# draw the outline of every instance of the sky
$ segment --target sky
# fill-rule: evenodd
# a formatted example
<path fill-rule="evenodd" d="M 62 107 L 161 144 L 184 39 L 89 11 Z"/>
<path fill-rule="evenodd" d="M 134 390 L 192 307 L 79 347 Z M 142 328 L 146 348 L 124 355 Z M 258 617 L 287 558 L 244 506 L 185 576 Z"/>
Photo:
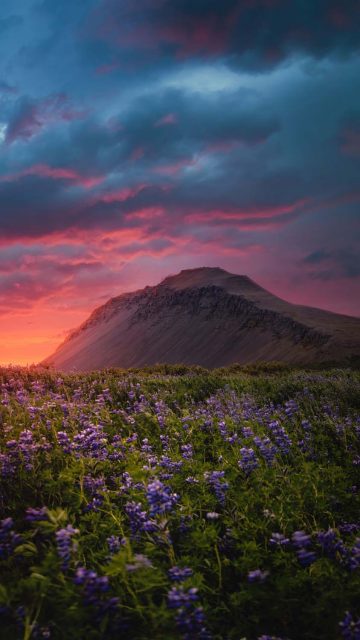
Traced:
<path fill-rule="evenodd" d="M 295 303 L 316 306 L 344 314 L 360 315 L 360 1 L 356 0 L 104 0 L 0 0 L 0 363 L 35 363 L 51 353 L 67 334 L 110 297 L 153 284 L 182 269 L 216 265 L 235 273 L 247 275 L 277 295 Z"/>

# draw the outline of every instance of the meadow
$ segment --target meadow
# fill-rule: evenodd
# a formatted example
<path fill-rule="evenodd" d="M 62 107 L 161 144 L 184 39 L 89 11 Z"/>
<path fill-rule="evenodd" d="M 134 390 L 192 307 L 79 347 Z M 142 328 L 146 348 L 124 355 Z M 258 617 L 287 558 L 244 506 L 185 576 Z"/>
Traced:
<path fill-rule="evenodd" d="M 42 370 L 0 369 L 0 639 L 117 639 L 144 640 L 313 640 L 360 639 L 360 517 L 360 373 L 351 369 L 299 370 L 273 365 L 213 370 L 163 366 L 140 370 L 119 370 L 67 376 Z"/>

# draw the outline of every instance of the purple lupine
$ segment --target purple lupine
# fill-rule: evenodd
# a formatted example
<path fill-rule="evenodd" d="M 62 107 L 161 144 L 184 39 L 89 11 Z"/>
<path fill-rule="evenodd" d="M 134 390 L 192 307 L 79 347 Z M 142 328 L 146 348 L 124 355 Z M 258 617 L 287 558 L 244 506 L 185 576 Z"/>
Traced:
<path fill-rule="evenodd" d="M 185 445 L 181 445 L 180 450 L 181 448 L 181 453 L 182 457 L 186 460 L 191 460 L 193 457 L 193 448 L 191 444 L 183 444 Z"/>
<path fill-rule="evenodd" d="M 137 571 L 141 569 L 153 568 L 153 564 L 151 562 L 148 557 L 142 554 L 135 554 L 134 557 L 133 563 L 129 563 L 125 565 L 126 570 L 129 572 L 133 572 Z"/>
<path fill-rule="evenodd" d="M 223 505 L 225 504 L 225 499 L 226 493 L 229 488 L 229 483 L 224 480 L 225 472 L 223 471 L 214 471 L 210 472 L 205 472 L 204 475 L 206 481 L 210 485 L 216 496 L 220 504 Z"/>
<path fill-rule="evenodd" d="M 292 542 L 296 548 L 303 548 L 308 547 L 311 543 L 311 536 L 300 529 L 299 531 L 295 531 L 292 535 Z"/>
<path fill-rule="evenodd" d="M 193 572 L 191 568 L 187 567 L 181 567 L 175 566 L 168 570 L 168 574 L 171 580 L 175 582 L 180 582 L 185 580 L 193 575 Z"/>
<path fill-rule="evenodd" d="M 109 537 L 108 536 L 107 541 L 108 547 L 111 554 L 114 554 L 118 552 L 122 546 L 126 544 L 126 538 L 123 537 L 121 538 L 118 536 L 113 535 Z"/>
<path fill-rule="evenodd" d="M 242 447 L 240 450 L 241 459 L 238 462 L 239 467 L 243 470 L 246 476 L 248 476 L 260 465 L 253 449 L 248 447 Z"/>
<path fill-rule="evenodd" d="M 25 520 L 29 522 L 44 521 L 48 520 L 48 512 L 47 507 L 43 506 L 45 507 L 35 508 L 28 507 L 26 510 Z"/>
<path fill-rule="evenodd" d="M 348 567 L 350 571 L 354 571 L 360 567 L 360 538 L 356 538 L 355 542 L 353 546 L 350 550 L 350 552 L 348 560 Z"/>
<path fill-rule="evenodd" d="M 342 557 L 347 554 L 347 551 L 342 540 L 338 538 L 336 533 L 333 529 L 329 529 L 326 531 L 322 531 L 317 534 L 317 541 L 321 546 L 323 550 L 324 554 L 331 558 L 335 559 L 337 554 L 340 554 Z"/>
<path fill-rule="evenodd" d="M 172 460 L 169 456 L 162 455 L 160 459 L 159 465 L 169 471 L 177 473 L 181 471 L 182 468 L 184 463 L 183 460 L 177 461 Z"/>
<path fill-rule="evenodd" d="M 72 552 L 77 548 L 72 539 L 73 536 L 79 533 L 79 530 L 72 527 L 69 523 L 66 527 L 59 530 L 55 533 L 56 538 L 57 548 L 58 554 L 61 560 L 61 566 L 62 570 L 67 570 L 69 566 Z"/>
<path fill-rule="evenodd" d="M 157 528 L 155 521 L 151 520 L 147 511 L 143 509 L 143 508 L 140 502 L 131 501 L 126 503 L 125 510 L 129 518 L 130 522 L 130 526 L 132 535 L 135 536 L 139 533 L 144 531 L 151 532 L 155 531 Z"/>
<path fill-rule="evenodd" d="M 346 612 L 345 617 L 339 624 L 341 630 L 341 634 L 344 640 L 360 640 L 360 618 L 354 619 L 353 615 L 349 612 Z"/>
<path fill-rule="evenodd" d="M 63 431 L 58 431 L 57 434 L 57 440 L 59 445 L 62 449 L 64 453 L 70 454 L 72 451 L 72 443 L 67 433 Z"/>
<path fill-rule="evenodd" d="M 168 604 L 169 608 L 177 610 L 175 621 L 182 635 L 183 640 L 194 640 L 196 639 L 207 640 L 211 638 L 205 626 L 205 617 L 202 608 L 194 604 L 198 601 L 197 588 L 191 588 L 185 590 L 183 586 L 175 587 L 174 585 L 168 593 Z"/>
<path fill-rule="evenodd" d="M 268 422 L 268 428 L 275 441 L 276 444 L 280 452 L 284 454 L 288 454 L 292 445 L 291 439 L 286 432 L 285 428 L 282 426 L 278 420 Z"/>
<path fill-rule="evenodd" d="M 262 437 L 254 436 L 253 440 L 263 458 L 268 466 L 272 466 L 276 456 L 277 452 L 277 448 L 268 437 Z"/>
<path fill-rule="evenodd" d="M 72 444 L 76 457 L 88 457 L 100 460 L 105 460 L 108 454 L 107 449 L 107 444 L 108 442 L 107 437 L 101 426 L 91 424 L 75 435 Z"/>
<path fill-rule="evenodd" d="M 104 595 L 110 590 L 109 579 L 107 576 L 99 576 L 95 571 L 86 569 L 85 567 L 78 567 L 73 580 L 75 584 L 82 587 L 84 603 L 88 606 L 93 606 L 99 619 L 108 612 L 114 612 L 118 608 L 119 600 L 117 597 L 108 598 Z"/>
<path fill-rule="evenodd" d="M 289 538 L 287 538 L 284 534 L 275 532 L 276 533 L 272 533 L 272 535 L 270 539 L 270 543 L 274 546 L 281 547 L 287 547 L 290 542 Z"/>
<path fill-rule="evenodd" d="M 153 516 L 164 514 L 166 512 L 172 511 L 179 499 L 177 494 L 172 492 L 171 488 L 163 484 L 160 480 L 156 478 L 148 484 L 146 496 L 150 507 L 150 515 Z"/>
<path fill-rule="evenodd" d="M 91 501 L 85 506 L 85 511 L 98 511 L 102 505 L 104 501 L 104 495 L 107 491 L 105 480 L 102 476 L 95 478 L 89 474 L 84 476 L 83 483 L 84 488 L 86 492 L 90 495 Z"/>
<path fill-rule="evenodd" d="M 266 579 L 268 577 L 269 573 L 268 571 L 263 571 L 260 569 L 254 569 L 256 570 L 249 571 L 247 577 L 249 582 L 254 582 L 263 583 Z"/>
<path fill-rule="evenodd" d="M 20 545 L 22 541 L 21 536 L 14 531 L 14 523 L 12 518 L 9 517 L 0 521 L 0 559 L 5 558 L 11 555 L 16 547 Z"/>
<path fill-rule="evenodd" d="M 311 565 L 316 559 L 316 555 L 314 551 L 309 550 L 309 546 L 311 545 L 311 536 L 303 531 L 295 531 L 292 536 L 292 542 L 296 549 L 296 554 L 298 558 L 300 564 L 304 567 Z"/>

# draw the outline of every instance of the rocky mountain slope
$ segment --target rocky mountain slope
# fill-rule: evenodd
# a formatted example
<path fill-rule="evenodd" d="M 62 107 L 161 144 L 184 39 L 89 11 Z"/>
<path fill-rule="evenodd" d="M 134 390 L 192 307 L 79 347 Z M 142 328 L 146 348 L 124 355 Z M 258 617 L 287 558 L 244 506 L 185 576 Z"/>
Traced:
<path fill-rule="evenodd" d="M 235 362 L 280 361 L 296 364 L 333 361 L 343 362 L 352 357 L 360 357 L 360 319 L 308 307 L 291 304 L 273 295 L 245 276 L 233 275 L 219 268 L 201 268 L 182 271 L 177 275 L 168 277 L 158 285 L 110 299 L 106 304 L 96 309 L 84 323 L 68 337 L 44 363 L 64 371 L 83 371 L 101 368 L 142 366 L 163 363 L 197 364 L 209 367 L 224 366 Z"/>

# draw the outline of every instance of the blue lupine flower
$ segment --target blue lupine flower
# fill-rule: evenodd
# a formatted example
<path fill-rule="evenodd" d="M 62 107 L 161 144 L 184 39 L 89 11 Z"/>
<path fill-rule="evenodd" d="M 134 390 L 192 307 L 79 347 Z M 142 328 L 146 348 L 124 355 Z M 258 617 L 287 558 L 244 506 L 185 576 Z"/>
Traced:
<path fill-rule="evenodd" d="M 193 575 L 193 572 L 191 568 L 187 567 L 183 567 L 183 568 L 176 566 L 175 566 L 170 569 L 169 569 L 168 573 L 171 580 L 174 581 L 180 582 L 187 579 L 189 577 Z"/>
<path fill-rule="evenodd" d="M 71 558 L 71 553 L 76 547 L 72 539 L 73 536 L 79 533 L 79 530 L 72 527 L 69 523 L 66 527 L 59 530 L 55 533 L 56 538 L 57 548 L 58 554 L 61 560 L 61 564 L 62 570 L 68 569 Z"/>
<path fill-rule="evenodd" d="M 146 496 L 150 507 L 150 515 L 153 516 L 163 514 L 168 511 L 172 511 L 180 497 L 177 494 L 173 493 L 170 487 L 166 486 L 158 479 L 155 479 L 148 484 Z"/>

